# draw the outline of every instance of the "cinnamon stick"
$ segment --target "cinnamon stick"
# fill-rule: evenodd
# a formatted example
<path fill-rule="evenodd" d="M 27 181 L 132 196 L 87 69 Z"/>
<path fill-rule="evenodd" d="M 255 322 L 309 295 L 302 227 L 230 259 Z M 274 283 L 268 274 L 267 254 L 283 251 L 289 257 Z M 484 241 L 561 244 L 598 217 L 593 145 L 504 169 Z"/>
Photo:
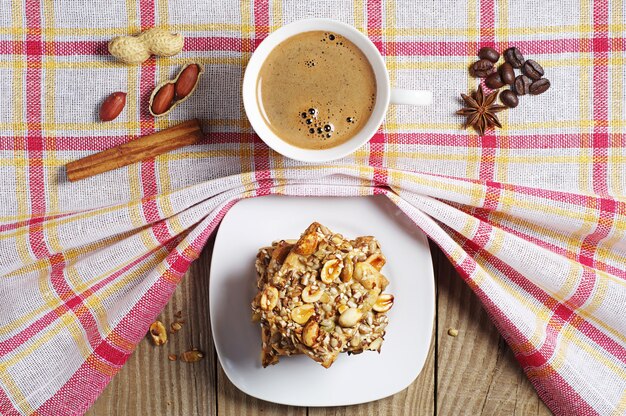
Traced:
<path fill-rule="evenodd" d="M 199 120 L 193 119 L 152 134 L 141 137 L 137 139 L 69 163 L 65 166 L 68 180 L 72 182 L 148 159 L 178 148 L 195 143 L 202 138 L 203 134 Z"/>

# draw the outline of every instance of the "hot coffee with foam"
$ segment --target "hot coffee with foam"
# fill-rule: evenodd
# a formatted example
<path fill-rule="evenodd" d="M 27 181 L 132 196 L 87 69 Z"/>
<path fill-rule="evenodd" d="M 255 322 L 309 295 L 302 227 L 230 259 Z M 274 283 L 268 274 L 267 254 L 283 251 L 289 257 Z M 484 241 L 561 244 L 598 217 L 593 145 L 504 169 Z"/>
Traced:
<path fill-rule="evenodd" d="M 274 48 L 262 65 L 257 82 L 258 104 L 265 122 L 278 137 L 295 146 L 308 149 L 326 149 L 344 143 L 357 134 L 369 119 L 376 100 L 376 80 L 374 72 L 367 58 L 359 48 L 346 38 L 331 32 L 312 31 L 299 34 L 287 39 Z"/>

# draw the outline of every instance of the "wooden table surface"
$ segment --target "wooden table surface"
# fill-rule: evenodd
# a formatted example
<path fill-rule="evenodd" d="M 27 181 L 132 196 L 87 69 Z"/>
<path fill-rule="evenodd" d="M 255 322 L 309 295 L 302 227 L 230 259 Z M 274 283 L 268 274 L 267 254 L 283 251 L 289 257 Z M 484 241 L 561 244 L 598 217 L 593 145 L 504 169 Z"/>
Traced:
<path fill-rule="evenodd" d="M 147 339 L 141 342 L 122 370 L 114 378 L 87 414 L 92 415 L 288 415 L 292 416 L 407 415 L 550 415 L 549 411 L 540 400 L 504 341 L 482 308 L 478 299 L 458 275 L 444 254 L 431 242 L 431 246 L 437 290 L 437 314 L 429 355 L 421 374 L 407 389 L 391 397 L 363 405 L 328 408 L 309 408 L 278 405 L 256 399 L 242 393 L 228 380 L 217 359 L 213 345 L 209 319 L 209 270 L 213 241 L 210 241 L 200 257 L 192 266 L 159 319 L 168 325 L 175 320 L 174 313 L 182 311 L 184 323 L 183 329 L 172 335 L 165 346 L 156 347 Z M 168 360 L 168 354 L 179 354 L 194 347 L 206 353 L 206 359 L 193 364 Z M 456 337 L 448 335 L 448 328 L 455 328 L 459 331 Z"/>

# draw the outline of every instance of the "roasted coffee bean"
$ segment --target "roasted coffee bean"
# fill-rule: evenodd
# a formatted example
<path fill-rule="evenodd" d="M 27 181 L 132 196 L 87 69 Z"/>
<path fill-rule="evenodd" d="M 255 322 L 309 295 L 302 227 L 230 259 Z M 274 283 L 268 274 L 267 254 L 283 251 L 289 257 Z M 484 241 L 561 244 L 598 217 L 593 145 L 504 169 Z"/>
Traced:
<path fill-rule="evenodd" d="M 472 69 L 474 75 L 478 77 L 483 78 L 490 74 L 493 69 L 493 63 L 486 59 L 481 59 L 473 64 Z"/>
<path fill-rule="evenodd" d="M 490 47 L 484 47 L 480 49 L 478 53 L 478 57 L 482 59 L 486 59 L 494 63 L 495 63 L 499 60 L 500 55 L 496 50 Z"/>
<path fill-rule="evenodd" d="M 519 75 L 515 80 L 514 86 L 515 90 L 516 93 L 521 96 L 522 95 L 526 95 L 528 92 L 529 94 L 530 86 L 533 82 L 530 78 L 525 75 Z"/>
<path fill-rule="evenodd" d="M 517 95 L 511 90 L 504 90 L 500 95 L 500 101 L 505 105 L 510 108 L 516 108 L 519 102 Z"/>
<path fill-rule="evenodd" d="M 506 62 L 510 63 L 514 68 L 521 68 L 524 63 L 524 57 L 516 47 L 513 47 L 506 50 L 505 49 L 504 55 Z"/>
<path fill-rule="evenodd" d="M 523 66 L 522 70 L 527 76 L 534 80 L 538 80 L 544 75 L 544 71 L 542 67 L 535 61 L 530 59 L 526 61 Z"/>
<path fill-rule="evenodd" d="M 514 84 L 515 80 L 515 73 L 513 68 L 511 64 L 509 63 L 503 63 L 499 68 L 500 76 L 502 80 L 505 84 L 512 85 Z"/>
<path fill-rule="evenodd" d="M 549 80 L 545 78 L 541 78 L 541 79 L 534 81 L 530 86 L 529 90 L 531 94 L 536 95 L 542 94 L 544 92 L 548 90 L 550 86 L 550 82 Z"/>
<path fill-rule="evenodd" d="M 481 78 L 485 78 L 492 73 L 493 69 L 489 69 L 491 70 L 483 70 L 485 71 L 479 70 L 474 70 L 472 73 L 474 77 Z"/>
<path fill-rule="evenodd" d="M 486 77 L 485 81 L 485 85 L 491 89 L 497 89 L 503 86 L 504 84 L 499 73 L 495 72 Z"/>

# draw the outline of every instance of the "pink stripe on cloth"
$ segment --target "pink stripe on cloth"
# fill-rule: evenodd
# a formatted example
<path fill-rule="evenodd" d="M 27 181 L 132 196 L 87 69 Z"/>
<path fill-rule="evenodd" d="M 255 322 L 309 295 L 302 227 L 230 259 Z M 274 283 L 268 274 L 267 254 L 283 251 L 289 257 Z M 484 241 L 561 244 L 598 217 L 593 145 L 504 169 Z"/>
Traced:
<path fill-rule="evenodd" d="M 50 261 L 52 265 L 50 277 L 51 284 L 59 299 L 65 303 L 67 311 L 63 313 L 72 313 L 77 320 L 86 335 L 86 340 L 93 349 L 100 338 L 98 326 L 91 310 L 84 305 L 83 300 L 80 295 L 77 295 L 66 280 L 64 273 L 65 267 L 65 260 L 62 253 L 58 253 L 51 257 Z"/>
<path fill-rule="evenodd" d="M 528 55 L 552 55 L 556 50 L 559 54 L 582 52 L 591 52 L 595 49 L 591 45 L 603 40 L 594 38 L 589 41 L 588 39 L 570 38 L 524 41 L 526 40 L 516 40 L 512 42 L 493 41 L 493 35 L 480 42 L 480 47 L 490 46 L 502 51 L 514 45 Z M 389 48 L 393 48 L 398 56 L 467 56 L 468 50 L 476 48 L 476 43 L 472 42 L 448 41 L 444 42 L 432 41 L 398 41 L 392 43 L 386 43 Z M 613 51 L 622 51 L 626 50 L 625 38 L 614 38 L 610 40 Z"/>
<path fill-rule="evenodd" d="M 369 165 L 373 167 L 374 171 L 372 177 L 374 184 L 379 185 L 386 185 L 388 180 L 386 170 L 381 168 L 384 162 L 384 153 L 386 145 L 389 141 L 390 137 L 388 137 L 382 128 L 369 140 Z M 367 22 L 367 32 L 372 40 L 383 56 L 387 56 L 390 52 L 387 48 L 382 35 L 382 19 L 384 2 L 377 0 L 367 0 L 368 17 Z"/>
<path fill-rule="evenodd" d="M 255 179 L 260 185 L 256 190 L 256 195 L 261 196 L 268 195 L 271 187 L 273 184 L 273 180 L 270 169 L 270 153 L 268 148 L 262 142 L 254 142 L 252 145 L 254 153 L 253 161 L 254 165 L 254 175 Z M 259 0 L 253 2 L 253 16 L 255 28 L 254 39 L 254 44 L 255 48 L 266 38 L 269 33 L 270 16 L 269 15 L 269 0 Z"/>
<path fill-rule="evenodd" d="M 593 57 L 594 61 L 593 72 L 593 117 L 595 121 L 592 136 L 593 155 L 594 159 L 593 168 L 593 191 L 598 194 L 604 193 L 608 190 L 607 178 L 608 116 L 608 35 L 607 31 L 609 14 L 608 5 L 608 0 L 593 0 L 593 19 L 594 27 L 599 29 L 594 31 L 593 46 Z"/>
<path fill-rule="evenodd" d="M 511 134 L 507 137 L 510 141 L 507 148 L 511 150 L 546 149 L 554 149 L 557 142 L 560 149 L 574 148 L 579 149 L 584 143 L 584 133 L 557 133 L 555 134 Z M 393 137 L 393 143 L 412 145 L 418 144 L 442 147 L 483 147 L 480 142 L 469 142 L 466 137 L 456 134 L 434 133 L 396 132 L 386 134 Z M 135 138 L 133 136 L 59 136 L 55 137 L 55 150 L 62 151 L 101 151 L 127 142 Z M 250 142 L 262 143 L 256 136 L 250 133 L 216 132 L 211 132 L 198 142 L 199 145 Z M 20 144 L 26 137 L 0 137 L 0 151 L 22 150 Z M 618 148 L 626 146 L 626 135 L 617 133 L 609 133 L 608 140 L 612 147 Z M 370 142 L 384 143 L 381 138 L 386 136 L 377 133 Z M 266 146 L 258 146 L 259 151 L 268 151 Z"/>
<path fill-rule="evenodd" d="M 597 43 L 606 43 L 605 47 L 615 51 L 626 51 L 626 38 L 598 39 L 563 38 L 551 40 L 515 41 L 515 46 L 529 55 L 551 55 L 556 49 L 560 53 L 592 52 L 597 49 Z M 380 41 L 378 45 L 382 49 L 393 50 L 395 56 L 453 56 L 462 57 L 467 55 L 468 51 L 476 48 L 476 42 L 448 41 L 444 42 L 436 41 Z M 82 55 L 99 56 L 108 55 L 107 41 L 45 41 L 43 46 L 47 56 L 69 56 Z M 208 50 L 217 51 L 229 51 L 236 52 L 241 50 L 242 43 L 240 38 L 217 36 L 206 37 L 200 36 L 186 37 L 184 51 L 195 52 L 200 52 Z M 16 55 L 26 49 L 26 43 L 19 41 L 0 40 L 0 55 Z M 507 49 L 511 44 L 503 42 L 485 41 L 480 45 L 494 47 L 499 50 Z"/>
<path fill-rule="evenodd" d="M 41 213 L 46 212 L 46 205 L 43 162 L 44 158 L 42 133 L 41 129 L 42 111 L 42 97 L 41 93 L 42 83 L 41 63 L 42 47 L 41 30 L 34 30 L 26 34 L 26 59 L 28 66 L 25 71 L 26 83 L 25 97 L 26 101 L 26 126 L 28 130 L 27 151 L 29 164 L 28 169 L 28 177 L 30 205 L 32 212 Z M 39 1 L 27 1 L 26 8 L 26 22 L 29 27 L 36 28 L 41 28 L 41 14 Z M 40 229 L 31 229 L 29 236 L 31 248 L 35 254 L 48 252 Z"/>
<path fill-rule="evenodd" d="M 241 51 L 242 47 L 242 43 L 240 38 L 220 36 L 195 36 L 185 38 L 185 45 L 184 50 L 186 51 L 201 52 L 209 50 L 214 51 Z"/>

